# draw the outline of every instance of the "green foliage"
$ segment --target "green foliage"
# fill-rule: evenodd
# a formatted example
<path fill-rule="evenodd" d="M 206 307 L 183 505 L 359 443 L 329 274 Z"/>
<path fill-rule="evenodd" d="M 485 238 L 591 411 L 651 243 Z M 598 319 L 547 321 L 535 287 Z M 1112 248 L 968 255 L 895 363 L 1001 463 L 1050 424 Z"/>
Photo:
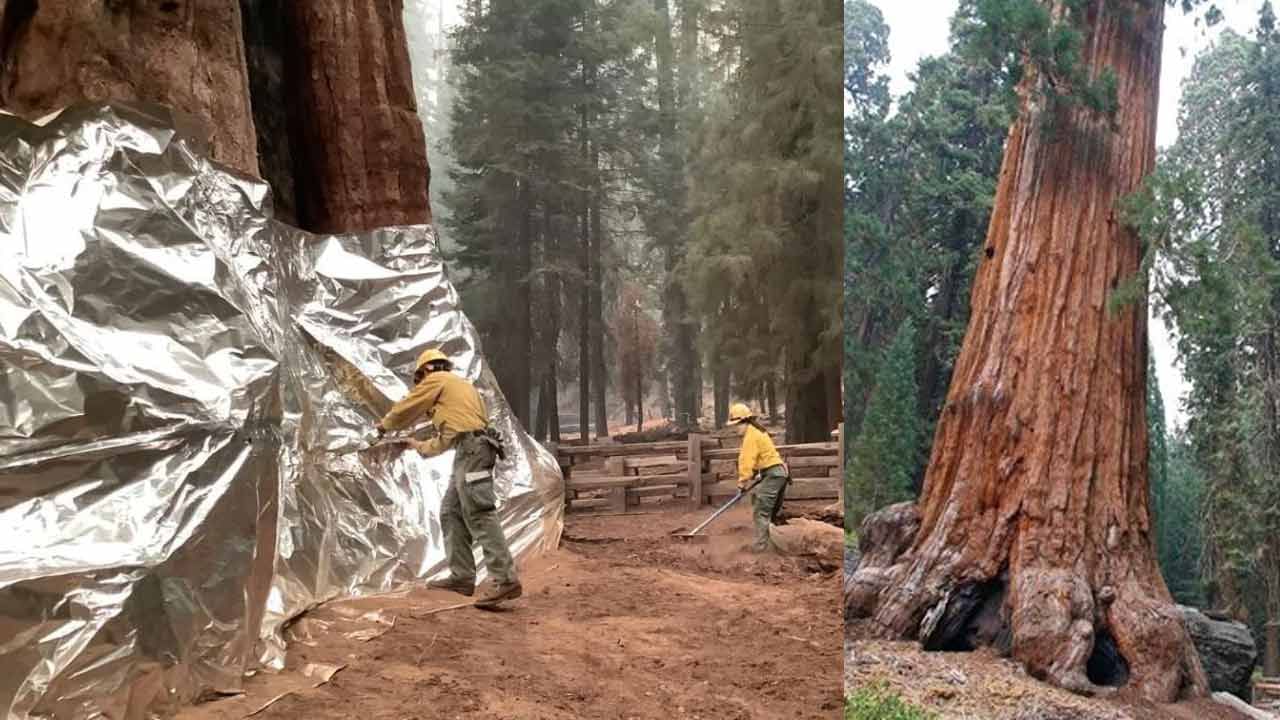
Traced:
<path fill-rule="evenodd" d="M 1204 474 L 1197 465 L 1189 440 L 1183 435 L 1170 437 L 1166 473 L 1154 487 L 1159 499 L 1155 525 L 1158 556 L 1163 576 L 1174 598 L 1180 603 L 1199 606 L 1205 605 L 1204 584 L 1201 577 L 1202 549 L 1204 545 L 1202 510 L 1204 499 Z"/>
<path fill-rule="evenodd" d="M 846 437 L 851 442 L 867 424 L 864 415 L 875 388 L 877 372 L 898 327 L 910 316 L 918 330 L 916 411 L 926 440 L 943 401 L 968 318 L 969 289 L 987 228 L 1004 142 L 1016 108 L 1013 76 L 1000 49 L 992 49 L 976 2 L 963 2 L 952 22 L 952 49 L 947 55 L 922 60 L 915 73 L 915 88 L 898 101 L 898 112 L 890 116 L 888 87 L 880 70 L 887 61 L 887 33 L 878 10 L 864 2 L 850 2 L 846 8 L 846 37 L 859 51 L 846 54 L 846 62 L 868 66 L 846 69 L 846 95 L 852 99 L 846 121 L 845 281 L 845 346 Z M 912 477 L 921 477 L 927 453 L 919 453 Z"/>
<path fill-rule="evenodd" d="M 846 493 L 847 517 L 851 518 L 851 527 L 857 527 L 868 513 L 880 507 L 914 497 L 914 475 L 921 466 L 922 420 L 917 409 L 916 356 L 916 334 L 913 321 L 908 318 L 898 330 L 876 374 L 874 389 L 862 428 L 849 457 L 850 488 Z"/>
<path fill-rule="evenodd" d="M 1203 532 L 1207 603 L 1241 610 L 1247 597 L 1268 597 L 1270 617 L 1280 617 L 1280 481 L 1280 430 L 1275 409 L 1280 401 L 1280 182 L 1280 82 L 1280 40 L 1269 3 L 1264 5 L 1254 40 L 1226 31 L 1196 62 L 1185 86 L 1179 114 L 1179 140 L 1163 157 L 1143 192 L 1130 203 L 1127 220 L 1138 227 L 1149 249 L 1152 282 L 1162 314 L 1178 329 L 1178 350 L 1191 386 L 1186 437 L 1171 448 L 1169 471 L 1161 502 L 1169 524 L 1156 519 L 1162 564 L 1176 593 L 1191 594 L 1186 561 L 1169 554 L 1198 544 L 1196 533 Z"/>
<path fill-rule="evenodd" d="M 859 687 L 851 694 L 846 696 L 844 715 L 844 720 L 935 720 L 936 714 L 907 703 L 882 684 Z"/>
<path fill-rule="evenodd" d="M 743 0 L 721 6 L 718 18 L 732 34 L 721 38 L 721 51 L 737 59 L 728 65 L 727 82 L 707 98 L 704 120 L 693 139 L 689 183 L 689 206 L 693 216 L 688 253 L 682 265 L 686 289 L 697 313 L 716 320 L 707 338 L 710 353 L 728 362 L 739 385 L 756 386 L 777 374 L 779 360 L 784 360 L 792 390 L 799 393 L 839 365 L 842 289 L 838 278 L 841 156 L 830 152 L 840 144 L 840 0 Z"/>
<path fill-rule="evenodd" d="M 1197 466 L 1187 438 L 1183 434 L 1172 435 L 1166 430 L 1164 401 L 1157 382 L 1153 357 L 1149 353 L 1147 376 L 1147 406 L 1149 449 L 1149 489 L 1154 541 L 1163 576 L 1176 601 L 1184 604 L 1202 605 L 1203 597 L 1200 569 L 1203 532 L 1200 510 L 1203 494 L 1203 475 Z"/>
<path fill-rule="evenodd" d="M 1067 108 L 1080 105 L 1102 116 L 1113 117 L 1118 105 L 1116 77 L 1110 69 L 1105 69 L 1092 79 L 1080 58 L 1083 45 L 1086 2 L 1071 0 L 1062 4 L 1065 11 L 1056 18 L 1051 14 L 1049 4 L 1036 0 L 975 0 L 962 6 L 962 13 L 968 13 L 975 21 L 970 29 L 972 46 L 984 56 L 999 61 L 1008 76 L 1019 81 L 1030 70 L 1036 80 L 1027 90 L 1042 97 L 1053 111 L 1046 116 L 1051 123 Z M 1127 8 L 1109 4 L 1102 7 L 1102 12 L 1125 12 Z"/>

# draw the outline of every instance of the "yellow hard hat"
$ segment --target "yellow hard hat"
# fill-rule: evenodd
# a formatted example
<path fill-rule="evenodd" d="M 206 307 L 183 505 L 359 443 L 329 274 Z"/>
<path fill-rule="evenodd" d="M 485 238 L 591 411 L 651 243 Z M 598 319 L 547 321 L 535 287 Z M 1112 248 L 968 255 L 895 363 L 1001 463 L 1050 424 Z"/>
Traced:
<path fill-rule="evenodd" d="M 734 403 L 729 410 L 729 422 L 735 424 L 740 423 L 751 418 L 755 417 L 755 413 L 745 404 L 741 403 Z"/>
<path fill-rule="evenodd" d="M 447 356 L 437 349 L 430 349 L 421 353 L 418 358 L 415 369 L 420 370 L 432 362 L 438 362 L 442 361 L 447 364 L 452 365 Z"/>

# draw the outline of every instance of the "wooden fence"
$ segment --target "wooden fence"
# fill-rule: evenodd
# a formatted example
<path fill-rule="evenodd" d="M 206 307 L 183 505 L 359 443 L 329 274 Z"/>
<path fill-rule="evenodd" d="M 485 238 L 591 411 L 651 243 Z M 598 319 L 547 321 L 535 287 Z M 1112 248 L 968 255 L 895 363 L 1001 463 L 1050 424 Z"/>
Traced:
<path fill-rule="evenodd" d="M 647 499 L 662 500 L 681 499 L 694 507 L 722 502 L 736 493 L 736 475 L 740 438 L 733 436 L 691 435 L 687 441 L 625 444 L 565 445 L 554 448 L 565 479 L 566 510 L 573 512 L 596 510 L 623 512 L 646 503 Z M 787 491 L 788 499 L 843 499 L 843 458 L 841 436 L 842 428 L 833 433 L 833 442 L 777 446 L 794 479 Z"/>

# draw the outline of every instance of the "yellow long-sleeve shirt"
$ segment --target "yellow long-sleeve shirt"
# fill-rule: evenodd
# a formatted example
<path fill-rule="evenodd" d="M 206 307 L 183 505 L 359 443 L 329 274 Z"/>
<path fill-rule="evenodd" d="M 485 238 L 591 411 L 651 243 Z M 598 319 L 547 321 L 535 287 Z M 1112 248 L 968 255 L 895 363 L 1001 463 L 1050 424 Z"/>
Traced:
<path fill-rule="evenodd" d="M 738 461 L 738 467 L 739 485 L 748 482 L 755 472 L 783 463 L 782 459 L 769 435 L 753 426 L 748 425 L 744 435 Z"/>
<path fill-rule="evenodd" d="M 469 381 L 451 372 L 437 371 L 428 374 L 402 399 L 395 404 L 382 420 L 383 428 L 390 431 L 406 428 L 424 415 L 429 415 L 439 434 L 426 441 L 410 441 L 423 456 L 432 457 L 450 449 L 457 434 L 481 430 L 487 426 L 487 410 L 479 393 Z"/>

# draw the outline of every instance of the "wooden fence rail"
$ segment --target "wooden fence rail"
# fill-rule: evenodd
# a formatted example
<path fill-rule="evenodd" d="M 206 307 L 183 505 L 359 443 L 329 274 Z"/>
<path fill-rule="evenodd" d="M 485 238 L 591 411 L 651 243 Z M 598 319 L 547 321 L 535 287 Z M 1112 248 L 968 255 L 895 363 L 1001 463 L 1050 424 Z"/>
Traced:
<path fill-rule="evenodd" d="M 621 512 L 641 504 L 646 497 L 683 499 L 694 507 L 721 502 L 736 493 L 738 447 L 724 447 L 727 438 L 694 434 L 685 441 L 626 444 L 580 445 L 553 447 L 565 479 L 565 503 L 568 511 L 603 510 Z M 777 446 L 794 480 L 786 492 L 789 499 L 843 499 L 842 426 L 833 433 L 833 442 Z"/>

